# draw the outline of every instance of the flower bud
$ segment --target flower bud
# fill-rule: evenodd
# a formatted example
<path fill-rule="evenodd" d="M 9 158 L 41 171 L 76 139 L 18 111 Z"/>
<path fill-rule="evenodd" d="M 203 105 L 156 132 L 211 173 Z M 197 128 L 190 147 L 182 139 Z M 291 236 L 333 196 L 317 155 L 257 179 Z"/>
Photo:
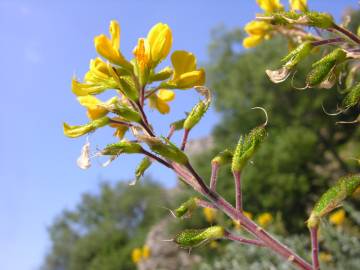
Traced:
<path fill-rule="evenodd" d="M 185 230 L 181 232 L 175 237 L 174 242 L 178 244 L 180 246 L 184 248 L 190 248 L 198 246 L 204 243 L 224 237 L 225 233 L 225 231 L 223 227 L 219 226 L 214 226 L 204 229 L 193 229 Z"/>
<path fill-rule="evenodd" d="M 149 81 L 150 82 L 158 81 L 162 81 L 168 79 L 173 74 L 173 70 L 169 67 L 165 67 L 165 68 L 161 70 L 157 73 L 150 74 Z"/>
<path fill-rule="evenodd" d="M 343 201 L 348 197 L 352 195 L 359 186 L 360 188 L 360 174 L 347 176 L 340 178 L 338 182 L 324 193 L 317 202 L 314 207 L 307 222 L 309 228 L 318 226 L 320 219 L 336 208 L 340 206 Z"/>
<path fill-rule="evenodd" d="M 96 130 L 96 129 L 104 126 L 108 124 L 110 120 L 108 117 L 102 117 L 86 124 L 81 126 L 71 126 L 66 123 L 63 123 L 63 128 L 64 134 L 68 137 L 73 138 L 81 136 Z"/>
<path fill-rule="evenodd" d="M 229 149 L 225 149 L 225 150 L 221 152 L 216 156 L 212 159 L 211 163 L 213 164 L 215 163 L 221 166 L 227 164 L 231 163 L 231 162 L 233 158 L 233 151 L 232 151 Z"/>
<path fill-rule="evenodd" d="M 158 64 L 161 61 L 166 58 L 170 51 L 172 44 L 173 39 L 171 30 L 167 24 L 159 23 L 152 27 L 147 36 L 147 39 L 149 43 L 151 51 L 151 59 L 152 61 L 154 66 Z"/>

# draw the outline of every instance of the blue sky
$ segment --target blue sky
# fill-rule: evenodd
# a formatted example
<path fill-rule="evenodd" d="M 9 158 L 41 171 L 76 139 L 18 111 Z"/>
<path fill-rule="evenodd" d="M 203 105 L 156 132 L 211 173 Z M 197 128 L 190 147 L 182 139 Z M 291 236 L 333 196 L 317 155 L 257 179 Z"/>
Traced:
<path fill-rule="evenodd" d="M 152 25 L 160 21 L 169 24 L 173 31 L 174 41 L 173 49 L 185 49 L 191 51 L 197 55 L 199 62 L 208 62 L 207 47 L 210 41 L 210 30 L 221 24 L 228 29 L 245 25 L 259 10 L 253 0 L 234 1 L 197 0 L 173 1 L 168 0 L 108 1 L 79 0 L 75 1 L 36 1 L 0 0 L 1 63 L 0 68 L 2 99 L 0 109 L 0 160 L 0 213 L 4 220 L 0 224 L 0 268 L 4 270 L 30 270 L 37 269 L 49 245 L 46 228 L 63 208 L 73 208 L 80 199 L 82 192 L 96 192 L 99 182 L 105 180 L 114 182 L 120 179 L 131 179 L 138 158 L 120 158 L 107 168 L 101 168 L 95 161 L 93 167 L 86 172 L 77 168 L 75 162 L 85 139 L 69 139 L 63 136 L 61 123 L 66 120 L 72 124 L 80 124 L 87 121 L 84 109 L 80 107 L 70 90 L 71 77 L 75 74 L 82 77 L 88 67 L 89 59 L 96 56 L 93 46 L 93 37 L 101 33 L 107 33 L 109 20 L 116 19 L 121 23 L 121 48 L 125 55 L 129 57 L 138 37 L 145 36 Z M 191 91 L 179 93 L 171 115 L 155 123 L 165 135 L 167 129 L 167 124 L 173 117 L 177 119 L 197 101 L 197 97 Z M 357 6 L 357 0 L 329 1 L 328 0 L 308 1 L 314 9 L 331 11 L 338 17 L 346 6 Z M 193 130 L 192 137 L 197 138 L 208 134 L 219 117 L 212 110 L 200 125 Z M 175 176 L 158 166 L 154 166 L 149 173 L 167 186 L 175 185 Z M 113 140 L 110 129 L 105 129 L 90 137 L 92 144 L 100 147 Z M 157 113 L 153 112 L 150 117 L 156 118 Z"/>

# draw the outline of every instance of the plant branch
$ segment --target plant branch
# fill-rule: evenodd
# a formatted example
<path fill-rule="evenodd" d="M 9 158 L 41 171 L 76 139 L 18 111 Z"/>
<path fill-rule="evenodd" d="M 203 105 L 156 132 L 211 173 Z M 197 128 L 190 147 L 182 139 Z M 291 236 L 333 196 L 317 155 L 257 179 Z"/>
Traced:
<path fill-rule="evenodd" d="M 338 25 L 334 23 L 331 28 L 339 32 L 350 39 L 357 44 L 360 45 L 360 38 L 356 35 L 347 29 Z"/>
<path fill-rule="evenodd" d="M 233 174 L 235 183 L 235 187 L 236 203 L 236 209 L 241 212 L 243 212 L 242 199 L 241 179 L 241 175 L 240 171 L 233 171 Z"/>
<path fill-rule="evenodd" d="M 318 254 L 319 252 L 318 235 L 318 227 L 316 226 L 311 228 L 310 227 L 310 231 L 312 250 L 312 254 L 313 270 L 318 270 L 320 269 L 319 262 Z"/>
<path fill-rule="evenodd" d="M 181 150 L 184 151 L 185 149 L 188 138 L 188 137 L 190 130 L 186 129 L 184 129 L 184 132 L 181 146 Z"/>
<path fill-rule="evenodd" d="M 250 239 L 244 238 L 240 236 L 235 235 L 229 232 L 230 231 L 225 231 L 225 238 L 234 241 L 239 242 L 245 244 L 253 245 L 261 247 L 263 247 L 265 246 L 263 242 L 256 239 Z"/>
<path fill-rule="evenodd" d="M 217 162 L 213 162 L 211 165 L 211 174 L 210 185 L 210 189 L 214 191 L 216 190 L 217 180 L 218 175 L 219 165 Z"/>
<path fill-rule="evenodd" d="M 171 169 L 173 169 L 173 168 L 172 164 L 169 163 L 161 158 L 142 148 L 142 153 L 152 159 L 157 161 L 167 167 Z"/>
<path fill-rule="evenodd" d="M 217 209 L 215 205 L 210 202 L 200 199 L 197 198 L 196 201 L 197 205 L 201 207 L 208 208 Z"/>
<path fill-rule="evenodd" d="M 315 41 L 311 43 L 313 47 L 319 46 L 332 44 L 336 43 L 340 43 L 345 41 L 344 38 L 333 38 L 329 39 L 325 39 L 317 41 Z"/>

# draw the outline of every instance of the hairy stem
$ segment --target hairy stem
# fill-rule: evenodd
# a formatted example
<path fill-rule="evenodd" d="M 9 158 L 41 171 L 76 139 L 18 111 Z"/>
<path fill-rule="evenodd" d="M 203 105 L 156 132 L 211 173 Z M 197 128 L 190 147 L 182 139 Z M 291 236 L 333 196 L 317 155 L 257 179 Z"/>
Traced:
<path fill-rule="evenodd" d="M 213 162 L 211 165 L 211 174 L 210 185 L 210 189 L 214 191 L 216 190 L 217 180 L 218 172 L 219 168 L 219 164 L 217 162 Z"/>
<path fill-rule="evenodd" d="M 184 132 L 181 146 L 181 150 L 184 151 L 186 146 L 187 141 L 190 130 L 186 129 L 184 129 Z"/>
<path fill-rule="evenodd" d="M 319 262 L 318 254 L 319 252 L 318 235 L 318 228 L 317 226 L 315 227 L 310 228 L 310 233 L 312 249 L 312 254 L 313 270 L 318 270 L 320 269 Z"/>
<path fill-rule="evenodd" d="M 233 171 L 233 174 L 235 183 L 235 187 L 236 205 L 236 209 L 241 212 L 243 212 L 242 199 L 241 179 L 241 175 L 240 171 Z"/>
<path fill-rule="evenodd" d="M 235 235 L 227 231 L 225 231 L 225 238 L 234 241 L 239 242 L 245 244 L 253 245 L 262 247 L 265 246 L 263 242 L 256 239 L 250 239 L 244 238 L 240 236 Z"/>

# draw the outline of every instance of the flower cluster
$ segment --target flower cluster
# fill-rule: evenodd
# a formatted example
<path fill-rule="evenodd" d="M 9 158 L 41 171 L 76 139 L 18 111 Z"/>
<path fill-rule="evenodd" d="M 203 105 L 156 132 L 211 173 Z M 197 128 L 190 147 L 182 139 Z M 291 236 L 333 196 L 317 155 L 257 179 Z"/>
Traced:
<path fill-rule="evenodd" d="M 263 41 L 269 39 L 274 34 L 276 29 L 274 25 L 273 25 L 268 21 L 251 21 L 245 26 L 244 30 L 249 36 L 243 40 L 243 47 L 248 48 L 255 47 Z M 284 7 L 279 0 L 257 0 L 259 7 L 267 14 L 271 14 L 271 13 L 284 11 Z M 307 0 L 289 0 L 290 7 L 291 11 L 295 12 L 298 11 L 303 12 L 307 11 Z"/>
<path fill-rule="evenodd" d="M 185 51 L 174 51 L 171 55 L 172 66 L 157 70 L 158 65 L 167 58 L 170 53 L 173 41 L 172 32 L 168 25 L 159 23 L 152 27 L 146 38 L 139 38 L 138 42 L 133 51 L 134 58 L 128 61 L 120 49 L 120 27 L 116 21 L 111 21 L 109 30 L 110 37 L 103 34 L 95 37 L 94 42 L 97 53 L 101 56 L 91 60 L 89 70 L 85 75 L 83 81 L 73 78 L 72 83 L 72 92 L 77 96 L 79 103 L 87 109 L 87 115 L 92 122 L 82 126 L 71 126 L 64 123 L 64 134 L 70 137 L 79 137 L 105 125 L 116 129 L 115 135 L 122 139 L 132 122 L 142 122 L 139 106 L 144 106 L 147 99 L 149 106 L 164 114 L 170 112 L 169 102 L 175 98 L 174 88 L 183 90 L 203 85 L 205 81 L 205 71 L 201 68 L 197 68 L 196 59 L 192 53 Z M 104 101 L 94 96 L 111 89 L 115 90 L 116 96 Z M 106 115 L 113 114 L 111 118 Z"/>

